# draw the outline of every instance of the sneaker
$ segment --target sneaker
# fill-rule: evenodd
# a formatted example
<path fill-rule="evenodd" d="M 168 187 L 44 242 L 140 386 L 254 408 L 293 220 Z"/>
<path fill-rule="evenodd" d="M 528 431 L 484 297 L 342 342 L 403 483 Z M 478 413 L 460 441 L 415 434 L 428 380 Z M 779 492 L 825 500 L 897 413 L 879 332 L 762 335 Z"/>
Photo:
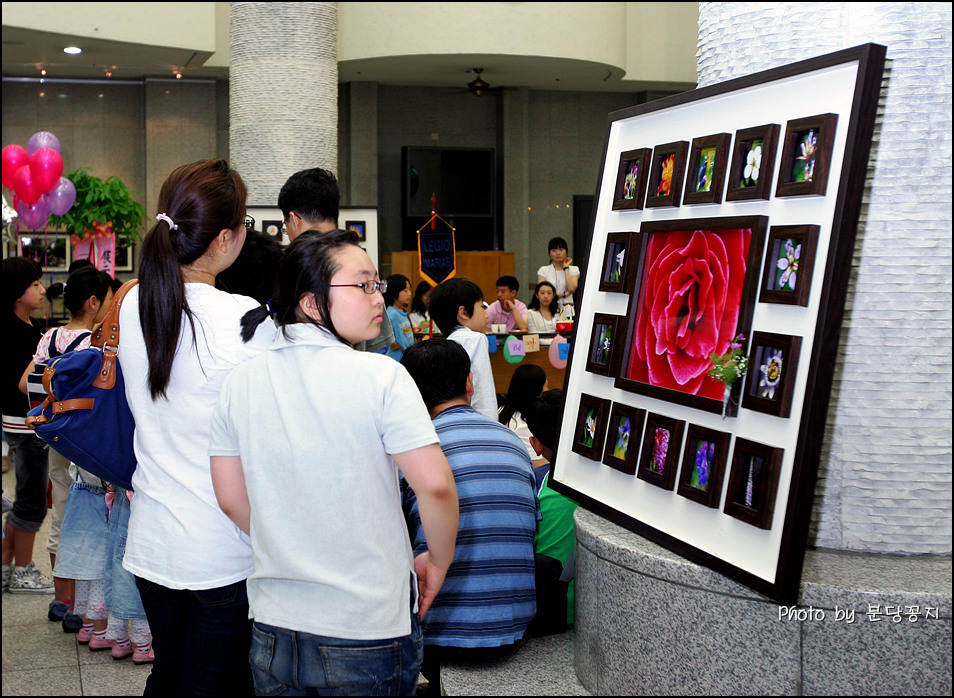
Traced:
<path fill-rule="evenodd" d="M 120 660 L 128 658 L 134 654 L 134 649 L 131 641 L 128 639 L 122 642 L 114 640 L 111 650 L 111 655 L 114 660 Z"/>
<path fill-rule="evenodd" d="M 44 575 L 37 570 L 33 561 L 22 567 L 14 567 L 10 582 L 9 593 L 21 593 L 50 594 L 54 593 L 54 584 L 52 579 Z"/>
<path fill-rule="evenodd" d="M 7 592 L 9 589 L 13 571 L 13 562 L 2 565 L 2 592 Z"/>
<path fill-rule="evenodd" d="M 132 656 L 134 664 L 139 665 L 153 663 L 155 658 L 154 652 L 151 643 L 142 648 L 139 645 L 135 646 Z"/>
<path fill-rule="evenodd" d="M 115 641 L 106 639 L 104 635 L 100 636 L 94 632 L 88 644 L 90 651 L 102 651 L 113 648 Z"/>
<path fill-rule="evenodd" d="M 69 606 L 66 602 L 59 600 L 54 600 L 49 603 L 48 619 L 55 622 L 63 620 L 65 616 L 69 611 Z"/>
<path fill-rule="evenodd" d="M 72 611 L 68 610 L 62 620 L 63 633 L 77 633 L 82 629 L 83 625 L 82 616 Z"/>

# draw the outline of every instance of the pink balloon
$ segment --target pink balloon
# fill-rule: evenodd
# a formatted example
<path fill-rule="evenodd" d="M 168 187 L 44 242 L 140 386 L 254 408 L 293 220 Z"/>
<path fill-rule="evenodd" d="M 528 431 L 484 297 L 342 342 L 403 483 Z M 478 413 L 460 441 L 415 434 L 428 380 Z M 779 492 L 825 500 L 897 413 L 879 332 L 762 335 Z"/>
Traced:
<path fill-rule="evenodd" d="M 75 186 L 72 181 L 65 177 L 61 176 L 57 184 L 48 191 L 50 213 L 59 216 L 63 215 L 72 208 L 76 198 L 76 191 Z"/>
<path fill-rule="evenodd" d="M 31 206 L 39 199 L 44 190 L 40 189 L 34 180 L 30 165 L 22 165 L 14 174 L 12 180 L 12 187 L 22 201 Z"/>
<path fill-rule="evenodd" d="M 46 202 L 42 197 L 31 206 L 22 201 L 18 204 L 18 210 L 19 220 L 30 229 L 37 230 L 44 227 L 49 217 L 49 210 Z"/>
<path fill-rule="evenodd" d="M 51 148 L 41 148 L 33 153 L 30 158 L 30 168 L 33 179 L 42 192 L 46 192 L 56 185 L 63 172 L 63 162 L 60 153 Z"/>
<path fill-rule="evenodd" d="M 548 353 L 549 360 L 552 366 L 559 369 L 565 368 L 567 364 L 567 359 L 560 359 L 560 344 L 567 344 L 567 340 L 565 338 L 558 334 L 552 340 Z"/>
<path fill-rule="evenodd" d="M 29 155 L 25 149 L 15 143 L 2 148 L 2 180 L 3 186 L 13 189 L 13 175 L 19 168 L 29 163 Z"/>
<path fill-rule="evenodd" d="M 38 150 L 44 148 L 50 148 L 54 150 L 58 153 L 61 152 L 61 146 L 56 136 L 50 132 L 46 131 L 41 131 L 32 135 L 28 142 L 27 150 L 30 157 Z"/>

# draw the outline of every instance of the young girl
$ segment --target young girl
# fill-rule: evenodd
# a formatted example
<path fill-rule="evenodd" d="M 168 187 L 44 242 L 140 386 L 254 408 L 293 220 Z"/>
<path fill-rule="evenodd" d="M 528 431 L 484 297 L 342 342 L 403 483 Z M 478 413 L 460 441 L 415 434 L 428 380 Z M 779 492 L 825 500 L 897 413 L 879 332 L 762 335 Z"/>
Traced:
<path fill-rule="evenodd" d="M 210 444 L 212 480 L 220 506 L 251 539 L 256 571 L 248 580 L 249 605 L 255 621 L 250 658 L 257 692 L 270 695 L 334 690 L 337 695 L 413 695 L 421 662 L 421 634 L 413 603 L 412 566 L 417 575 L 420 613 L 423 617 L 437 593 L 453 556 L 458 522 L 458 507 L 454 480 L 419 392 L 403 366 L 385 357 L 353 350 L 353 345 L 377 336 L 385 307 L 375 269 L 352 232 L 304 233 L 288 246 L 272 305 L 282 332 L 270 350 L 240 366 L 225 381 L 214 416 Z M 419 497 L 429 551 L 412 560 L 398 489 L 398 468 Z M 262 308 L 242 320 L 248 334 L 268 313 Z"/>
<path fill-rule="evenodd" d="M 153 637 L 155 662 L 145 688 L 146 694 L 250 694 L 253 690 L 248 658 L 251 636 L 245 581 L 254 569 L 248 537 L 217 507 L 210 477 L 208 451 L 211 417 L 223 380 L 236 366 L 268 347 L 275 335 L 274 326 L 264 325 L 251 343 L 241 342 L 240 316 L 258 305 L 252 298 L 231 295 L 214 287 L 216 276 L 234 262 L 245 241 L 246 188 L 240 176 L 224 160 L 216 159 L 180 166 L 165 180 L 159 195 L 159 213 L 141 248 L 139 284 L 127 294 L 120 313 L 121 334 L 118 358 L 124 374 L 127 400 L 135 421 L 136 468 L 123 567 L 134 574 Z"/>
<path fill-rule="evenodd" d="M 412 326 L 409 319 L 407 310 L 411 299 L 411 288 L 409 279 L 401 274 L 396 274 L 388 277 L 383 294 L 386 306 L 386 311 L 389 317 L 394 334 L 395 340 L 387 351 L 387 355 L 399 362 L 405 349 L 412 345 L 414 341 Z"/>
<path fill-rule="evenodd" d="M 554 286 L 560 307 L 560 316 L 567 320 L 572 320 L 574 315 L 573 306 L 573 295 L 578 286 L 580 277 L 580 268 L 572 265 L 572 260 L 568 255 L 568 248 L 566 240 L 561 237 L 555 237 L 548 242 L 548 250 L 551 261 L 550 265 L 542 266 L 537 271 L 537 282 L 549 281 Z"/>
<path fill-rule="evenodd" d="M 438 335 L 441 333 L 431 320 L 428 309 L 430 294 L 432 287 L 427 281 L 421 281 L 415 290 L 414 296 L 412 300 L 409 315 L 409 319 L 415 334 L 421 334 L 425 336 Z"/>
<path fill-rule="evenodd" d="M 521 438 L 535 467 L 544 463 L 538 457 L 529 440 L 531 435 L 523 416 L 537 397 L 548 388 L 546 372 L 542 367 L 534 364 L 521 364 L 516 369 L 511 379 L 505 401 L 499 412 L 498 421 L 507 427 Z"/>
<path fill-rule="evenodd" d="M 549 281 L 540 281 L 537 285 L 532 299 L 528 306 L 528 329 L 532 332 L 556 332 L 556 323 L 559 319 L 559 305 L 556 295 L 556 288 Z"/>

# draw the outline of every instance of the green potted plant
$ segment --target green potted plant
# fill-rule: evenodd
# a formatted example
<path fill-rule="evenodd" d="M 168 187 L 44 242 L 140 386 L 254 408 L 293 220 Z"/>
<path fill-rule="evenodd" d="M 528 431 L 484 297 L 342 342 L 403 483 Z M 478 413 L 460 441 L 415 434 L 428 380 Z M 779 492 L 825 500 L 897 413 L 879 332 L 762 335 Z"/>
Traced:
<path fill-rule="evenodd" d="M 75 204 L 62 216 L 51 215 L 50 224 L 81 239 L 94 231 L 98 233 L 112 231 L 115 235 L 118 243 L 134 243 L 140 238 L 140 226 L 147 220 L 144 207 L 131 197 L 135 192 L 131 192 L 117 176 L 110 176 L 105 180 L 91 175 L 82 167 L 66 176 L 76 188 Z"/>

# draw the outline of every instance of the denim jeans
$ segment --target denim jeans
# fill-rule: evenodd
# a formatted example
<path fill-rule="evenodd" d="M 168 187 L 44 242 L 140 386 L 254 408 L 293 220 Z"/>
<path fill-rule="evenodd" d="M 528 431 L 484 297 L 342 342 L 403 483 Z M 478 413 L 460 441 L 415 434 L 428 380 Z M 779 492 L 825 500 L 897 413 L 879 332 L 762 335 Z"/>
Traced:
<path fill-rule="evenodd" d="M 105 578 L 108 546 L 108 511 L 105 500 L 106 489 L 75 480 L 70 488 L 65 507 L 59 547 L 54 572 L 57 577 L 78 580 L 99 580 Z"/>
<path fill-rule="evenodd" d="M 248 660 L 252 622 L 248 619 L 248 599 L 244 580 L 228 586 L 204 590 L 184 590 L 170 589 L 137 576 L 136 581 L 152 634 L 155 659 L 152 671 L 146 682 L 144 695 L 253 695 L 253 684 Z"/>
<path fill-rule="evenodd" d="M 325 695 L 414 696 L 422 658 L 422 636 L 417 615 L 411 612 L 412 629 L 408 636 L 379 640 L 350 640 L 320 636 L 254 623 L 250 658 L 257 694 L 270 696 Z"/>
<path fill-rule="evenodd" d="M 47 493 L 49 482 L 49 449 L 46 443 L 31 433 L 4 432 L 10 450 L 9 459 L 15 463 L 16 495 L 13 507 L 7 518 L 7 523 L 20 530 L 29 533 L 35 533 L 39 531 L 47 512 Z"/>
<path fill-rule="evenodd" d="M 122 567 L 125 550 L 130 512 L 130 503 L 123 488 L 116 486 L 112 507 L 109 513 L 108 530 L 108 550 L 105 574 L 105 590 L 108 610 L 117 618 L 133 620 L 147 619 L 134 575 Z"/>

